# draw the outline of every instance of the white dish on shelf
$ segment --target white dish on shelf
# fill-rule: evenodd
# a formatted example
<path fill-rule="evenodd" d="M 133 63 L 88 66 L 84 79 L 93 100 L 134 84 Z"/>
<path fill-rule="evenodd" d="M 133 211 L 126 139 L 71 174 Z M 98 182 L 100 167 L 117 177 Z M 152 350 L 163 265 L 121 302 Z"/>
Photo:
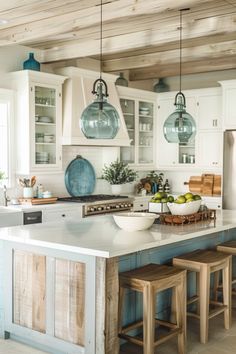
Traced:
<path fill-rule="evenodd" d="M 141 115 L 146 115 L 144 116 L 149 115 L 149 111 L 139 111 L 140 116 Z"/>
<path fill-rule="evenodd" d="M 39 122 L 48 123 L 52 123 L 53 121 L 54 120 L 50 117 L 44 116 L 40 116 L 38 120 Z"/>
<path fill-rule="evenodd" d="M 121 229 L 132 232 L 133 231 L 138 231 L 145 230 L 151 227 L 155 220 L 155 219 L 160 217 L 153 213 L 129 212 L 121 212 L 123 213 L 114 214 L 113 217 L 115 222 Z"/>

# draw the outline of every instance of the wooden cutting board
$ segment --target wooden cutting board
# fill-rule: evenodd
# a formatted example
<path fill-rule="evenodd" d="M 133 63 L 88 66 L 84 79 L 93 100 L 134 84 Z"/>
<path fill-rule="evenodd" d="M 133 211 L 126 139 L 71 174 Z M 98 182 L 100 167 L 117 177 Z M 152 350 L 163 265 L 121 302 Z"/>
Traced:
<path fill-rule="evenodd" d="M 214 175 L 213 188 L 213 194 L 214 196 L 218 196 L 221 195 L 221 175 Z"/>
<path fill-rule="evenodd" d="M 211 196 L 212 196 L 213 190 L 213 184 L 214 178 L 214 174 L 203 174 L 202 177 L 203 184 L 202 185 L 202 195 Z"/>
<path fill-rule="evenodd" d="M 49 198 L 19 198 L 20 204 L 29 205 L 36 205 L 47 204 L 51 204 L 56 202 L 58 198 L 56 197 L 53 197 Z"/>
<path fill-rule="evenodd" d="M 202 176 L 190 176 L 190 178 L 189 182 L 185 182 L 183 183 L 189 185 L 189 191 L 195 194 L 201 194 L 202 190 Z"/>

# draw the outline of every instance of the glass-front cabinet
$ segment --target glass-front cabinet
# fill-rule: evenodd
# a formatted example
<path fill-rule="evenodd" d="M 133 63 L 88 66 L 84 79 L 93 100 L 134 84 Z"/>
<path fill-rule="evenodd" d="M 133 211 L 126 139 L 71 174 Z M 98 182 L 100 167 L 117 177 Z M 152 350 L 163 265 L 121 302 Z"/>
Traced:
<path fill-rule="evenodd" d="M 16 174 L 28 174 L 44 172 L 53 172 L 62 170 L 62 161 L 61 157 L 62 149 L 61 143 L 62 125 L 62 84 L 66 78 L 62 76 L 58 75 L 28 70 L 21 71 L 8 74 L 10 86 L 16 88 L 16 149 L 17 159 Z"/>
<path fill-rule="evenodd" d="M 57 125 L 58 125 L 56 105 L 57 95 L 57 89 L 52 87 L 47 87 L 36 85 L 34 88 L 34 98 L 35 116 L 34 125 L 35 137 L 34 149 L 32 149 L 32 155 L 34 163 L 34 166 L 52 165 L 56 165 L 58 162 L 59 155 L 58 157 L 57 155 L 59 151 L 58 142 Z"/>
<path fill-rule="evenodd" d="M 155 154 L 155 145 L 154 141 L 155 137 L 155 120 L 156 94 L 151 92 L 140 90 L 124 87 L 118 87 L 118 91 L 119 93 L 121 106 L 125 121 L 131 143 L 130 147 L 120 147 L 120 157 L 121 161 L 134 165 L 140 168 L 154 168 Z"/>

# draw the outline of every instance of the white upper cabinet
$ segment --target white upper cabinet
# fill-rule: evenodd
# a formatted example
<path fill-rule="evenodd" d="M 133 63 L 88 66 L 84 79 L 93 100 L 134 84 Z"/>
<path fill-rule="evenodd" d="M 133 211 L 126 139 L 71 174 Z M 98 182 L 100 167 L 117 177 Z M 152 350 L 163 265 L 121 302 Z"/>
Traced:
<path fill-rule="evenodd" d="M 62 171 L 62 160 L 61 155 L 62 151 L 61 142 L 62 110 L 62 84 L 66 78 L 62 76 L 35 71 L 25 70 L 7 74 L 8 85 L 16 90 L 16 109 L 15 118 L 16 154 L 17 158 L 16 173 L 20 174 L 45 173 L 58 171 Z"/>
<path fill-rule="evenodd" d="M 190 164 L 195 166 L 195 140 L 192 141 L 186 144 L 168 143 L 164 136 L 163 127 L 165 121 L 170 114 L 174 112 L 176 107 L 174 105 L 175 98 L 176 92 L 170 92 L 164 93 L 158 95 L 158 113 L 157 122 L 158 120 L 157 129 L 157 168 L 168 168 L 185 167 Z M 197 109 L 196 98 L 190 94 L 185 94 L 187 107 L 186 109 L 188 113 L 192 115 L 197 125 Z"/>
<path fill-rule="evenodd" d="M 63 116 L 62 139 L 62 145 L 85 145 L 108 146 L 129 146 L 130 142 L 129 137 L 124 120 L 117 91 L 115 84 L 116 76 L 108 74 L 103 74 L 102 77 L 105 80 L 108 87 L 108 102 L 115 107 L 120 117 L 119 121 L 120 125 L 119 131 L 114 139 L 87 139 L 80 128 L 80 120 L 83 110 L 94 101 L 94 96 L 92 92 L 94 81 L 100 77 L 98 72 L 82 69 L 75 67 L 64 67 L 66 68 L 56 69 L 57 73 L 67 76 L 68 78 L 63 86 Z"/>
<path fill-rule="evenodd" d="M 156 104 L 157 94 L 152 92 L 130 88 L 128 87 L 117 86 L 118 93 L 120 98 L 120 102 L 124 117 L 126 126 L 131 144 L 129 147 L 120 147 L 120 157 L 121 161 L 131 164 L 139 169 L 155 169 L 155 164 L 156 126 Z"/>
<path fill-rule="evenodd" d="M 217 169 L 222 167 L 223 155 L 223 132 L 207 131 L 200 131 L 199 134 L 198 155 L 199 161 L 199 165 L 202 167 L 210 169 Z"/>
<path fill-rule="evenodd" d="M 222 94 L 220 88 L 213 88 L 211 89 L 202 89 L 200 93 L 197 95 L 198 115 L 198 128 L 201 130 L 222 130 Z"/>
<path fill-rule="evenodd" d="M 220 84 L 222 85 L 223 97 L 223 126 L 224 130 L 231 129 L 235 129 L 236 127 L 236 80 L 228 80 L 226 81 L 221 81 Z"/>
<path fill-rule="evenodd" d="M 222 99 L 221 88 L 210 88 L 208 89 L 186 90 L 184 94 L 186 98 L 186 111 L 192 115 L 196 123 L 196 133 L 195 140 L 187 144 L 177 144 L 169 143 L 165 140 L 163 130 L 164 122 L 170 113 L 174 112 L 175 107 L 173 105 L 176 92 L 163 93 L 158 95 L 158 125 L 157 132 L 158 136 L 157 143 L 157 167 L 172 169 L 177 167 L 185 169 L 190 167 L 193 168 L 209 168 L 210 170 L 222 167 L 222 156 L 223 152 L 222 139 Z"/>

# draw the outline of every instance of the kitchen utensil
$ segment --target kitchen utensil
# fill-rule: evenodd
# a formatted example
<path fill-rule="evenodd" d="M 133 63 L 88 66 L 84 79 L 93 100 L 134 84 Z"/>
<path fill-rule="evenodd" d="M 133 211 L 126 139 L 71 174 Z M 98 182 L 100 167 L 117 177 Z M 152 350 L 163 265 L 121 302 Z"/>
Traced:
<path fill-rule="evenodd" d="M 95 187 L 96 177 L 94 169 L 90 162 L 79 155 L 77 155 L 75 159 L 71 161 L 66 170 L 65 175 L 65 184 L 68 192 L 71 196 L 75 196 L 88 195 L 93 193 Z"/>
<path fill-rule="evenodd" d="M 126 230 L 127 231 L 138 231 L 145 230 L 152 226 L 156 218 L 160 217 L 153 213 L 149 213 L 131 212 L 121 212 L 123 213 L 115 214 L 113 216 L 114 220 L 117 225 L 122 229 Z"/>
<path fill-rule="evenodd" d="M 17 179 L 19 180 L 17 180 L 19 185 L 22 187 L 25 187 L 25 185 L 24 181 L 20 178 Z"/>
<path fill-rule="evenodd" d="M 33 187 L 35 185 L 36 181 L 36 176 L 32 176 L 34 177 L 31 177 L 30 186 Z"/>

